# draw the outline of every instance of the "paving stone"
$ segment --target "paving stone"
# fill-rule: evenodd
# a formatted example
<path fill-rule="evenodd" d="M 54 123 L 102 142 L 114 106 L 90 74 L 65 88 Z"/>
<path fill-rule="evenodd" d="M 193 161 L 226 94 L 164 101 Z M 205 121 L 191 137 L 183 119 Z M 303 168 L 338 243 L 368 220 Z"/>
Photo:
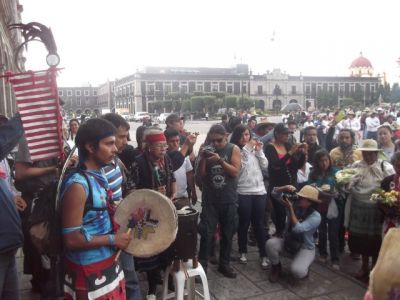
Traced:
<path fill-rule="evenodd" d="M 254 297 L 249 297 L 245 299 L 247 300 L 297 300 L 302 299 L 293 293 L 287 290 L 281 290 L 279 291 L 278 291 L 261 295 Z"/>
<path fill-rule="evenodd" d="M 239 264 L 239 263 L 234 265 L 236 269 L 240 272 L 246 277 L 253 282 L 267 281 L 268 279 L 268 270 L 263 270 L 261 269 L 259 261 L 258 260 L 256 261 L 250 261 L 249 260 L 247 264 Z"/>
<path fill-rule="evenodd" d="M 324 295 L 335 290 L 335 288 L 332 281 L 324 278 L 320 275 L 311 271 L 310 272 L 309 277 L 306 279 L 298 281 L 294 285 L 289 283 L 285 286 L 290 290 L 297 295 L 303 298 L 307 299 L 318 296 Z"/>
<path fill-rule="evenodd" d="M 325 279 L 334 280 L 340 277 L 340 273 L 334 271 L 329 268 L 328 266 L 320 264 L 321 263 L 316 262 L 311 265 L 310 269 L 316 273 L 324 277 Z"/>
<path fill-rule="evenodd" d="M 240 274 L 239 273 L 236 279 L 231 279 L 223 277 L 221 278 L 217 278 L 213 280 L 209 281 L 209 288 L 211 292 L 217 299 L 222 300 L 244 299 L 251 296 L 262 295 L 263 291 L 247 279 L 247 278 Z"/>
<path fill-rule="evenodd" d="M 364 296 L 367 289 L 359 286 L 353 286 L 353 287 L 346 289 L 341 290 L 335 293 L 333 293 L 328 295 L 331 299 L 336 300 L 358 300 L 363 299 Z"/>
<path fill-rule="evenodd" d="M 257 287 L 261 288 L 265 293 L 269 293 L 274 292 L 285 289 L 286 288 L 279 283 L 272 283 L 267 280 L 261 282 L 255 283 Z"/>

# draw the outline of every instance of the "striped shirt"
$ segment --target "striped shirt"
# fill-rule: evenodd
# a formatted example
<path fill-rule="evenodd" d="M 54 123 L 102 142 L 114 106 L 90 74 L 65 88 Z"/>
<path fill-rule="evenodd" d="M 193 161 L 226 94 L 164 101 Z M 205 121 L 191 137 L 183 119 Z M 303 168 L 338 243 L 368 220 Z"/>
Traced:
<path fill-rule="evenodd" d="M 110 187 L 112 191 L 112 201 L 116 204 L 118 204 L 122 199 L 122 185 L 123 179 L 120 167 L 116 161 L 114 161 L 114 162 L 104 167 L 103 168 L 106 177 Z"/>

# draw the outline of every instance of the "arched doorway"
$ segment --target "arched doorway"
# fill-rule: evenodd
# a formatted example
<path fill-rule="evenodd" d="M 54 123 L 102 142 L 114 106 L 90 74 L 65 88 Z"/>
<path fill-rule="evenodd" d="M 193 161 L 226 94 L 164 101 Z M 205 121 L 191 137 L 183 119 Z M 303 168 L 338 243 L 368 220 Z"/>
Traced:
<path fill-rule="evenodd" d="M 91 110 L 90 109 L 86 109 L 85 112 L 85 113 L 86 116 L 90 116 L 91 114 Z"/>
<path fill-rule="evenodd" d="M 295 99 L 292 99 L 288 102 L 291 103 L 297 103 L 299 102 Z"/>
<path fill-rule="evenodd" d="M 281 100 L 277 99 L 274 99 L 272 105 L 274 110 L 278 111 L 281 110 L 282 104 Z"/>
<path fill-rule="evenodd" d="M 255 108 L 258 109 L 260 109 L 264 111 L 265 109 L 265 101 L 261 99 L 260 100 L 256 100 L 255 104 Z"/>

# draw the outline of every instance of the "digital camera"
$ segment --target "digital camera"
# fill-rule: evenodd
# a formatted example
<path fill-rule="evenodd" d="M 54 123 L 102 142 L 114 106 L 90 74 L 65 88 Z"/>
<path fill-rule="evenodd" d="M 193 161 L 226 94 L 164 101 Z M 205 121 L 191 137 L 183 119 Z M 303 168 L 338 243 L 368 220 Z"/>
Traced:
<path fill-rule="evenodd" d="M 283 193 L 283 198 L 285 198 L 289 200 L 289 201 L 293 203 L 298 200 L 298 195 L 295 193 Z"/>

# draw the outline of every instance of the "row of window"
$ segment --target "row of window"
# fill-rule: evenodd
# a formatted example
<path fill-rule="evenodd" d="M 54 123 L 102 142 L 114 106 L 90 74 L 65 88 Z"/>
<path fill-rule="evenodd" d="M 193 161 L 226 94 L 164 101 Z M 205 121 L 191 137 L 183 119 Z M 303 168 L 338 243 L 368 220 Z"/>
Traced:
<path fill-rule="evenodd" d="M 83 99 L 80 97 L 78 97 L 74 99 L 72 98 L 63 99 L 65 102 L 67 106 L 74 106 L 74 105 L 78 106 L 82 106 L 82 102 L 84 102 L 85 105 L 98 105 L 98 98 L 89 98 L 87 97 Z M 90 100 L 93 99 L 92 101 Z M 83 100 L 85 101 L 82 101 Z"/>
<path fill-rule="evenodd" d="M 58 91 L 58 95 L 61 96 L 73 96 L 73 90 L 65 90 L 59 89 Z M 80 96 L 82 95 L 82 91 L 80 90 L 75 90 L 75 96 Z M 84 96 L 90 96 L 90 91 L 88 90 L 84 90 L 83 93 Z M 93 96 L 97 96 L 97 92 L 96 90 L 92 90 L 92 94 Z M 66 93 L 66 94 L 64 93 L 65 91 Z"/>

